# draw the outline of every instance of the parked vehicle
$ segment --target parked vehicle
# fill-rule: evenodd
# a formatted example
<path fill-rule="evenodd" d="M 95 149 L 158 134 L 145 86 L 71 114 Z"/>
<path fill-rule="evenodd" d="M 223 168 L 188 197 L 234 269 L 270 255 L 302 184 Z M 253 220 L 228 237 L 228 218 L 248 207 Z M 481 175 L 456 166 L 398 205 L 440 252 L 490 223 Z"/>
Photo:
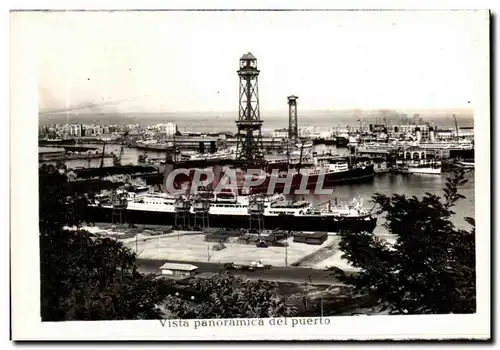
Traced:
<path fill-rule="evenodd" d="M 268 265 L 262 264 L 263 263 L 259 260 L 260 261 L 254 262 L 256 261 L 252 262 L 251 263 L 250 267 L 251 266 L 255 268 L 266 269 L 268 269 L 272 267 L 272 265 Z"/>
<path fill-rule="evenodd" d="M 224 269 L 227 270 L 248 271 L 254 271 L 257 269 L 269 269 L 273 266 L 268 264 L 263 264 L 259 259 L 259 261 L 255 261 L 250 263 L 250 265 L 236 264 L 232 263 L 228 263 L 224 264 Z"/>
<path fill-rule="evenodd" d="M 268 246 L 268 243 L 263 240 L 259 240 L 256 245 L 259 248 L 268 248 L 269 244 Z"/>
<path fill-rule="evenodd" d="M 230 270 L 249 271 L 254 271 L 255 269 L 253 266 L 249 265 L 243 265 L 231 263 L 226 263 L 224 266 L 225 270 Z"/>

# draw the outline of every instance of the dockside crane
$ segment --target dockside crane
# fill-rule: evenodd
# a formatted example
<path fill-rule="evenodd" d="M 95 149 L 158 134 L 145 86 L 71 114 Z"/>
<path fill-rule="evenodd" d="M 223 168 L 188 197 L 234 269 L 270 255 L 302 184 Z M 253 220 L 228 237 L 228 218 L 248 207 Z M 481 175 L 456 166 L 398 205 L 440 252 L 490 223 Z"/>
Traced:
<path fill-rule="evenodd" d="M 119 156 L 113 155 L 113 160 L 114 166 L 121 166 L 121 163 L 122 157 L 124 153 L 124 143 L 122 142 L 121 144 Z"/>

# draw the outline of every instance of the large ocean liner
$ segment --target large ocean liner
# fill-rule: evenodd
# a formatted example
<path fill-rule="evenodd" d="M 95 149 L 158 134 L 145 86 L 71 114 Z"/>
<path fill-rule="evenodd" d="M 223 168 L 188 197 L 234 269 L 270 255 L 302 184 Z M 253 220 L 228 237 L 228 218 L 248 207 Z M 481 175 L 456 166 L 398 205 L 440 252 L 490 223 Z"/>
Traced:
<path fill-rule="evenodd" d="M 204 223 L 212 227 L 221 227 L 239 229 L 259 228 L 272 229 L 281 229 L 298 231 L 357 232 L 363 231 L 372 232 L 376 225 L 377 217 L 375 211 L 364 208 L 360 200 L 355 200 L 345 205 L 329 204 L 327 208 L 317 209 L 307 200 L 293 201 L 286 200 L 283 195 L 263 196 L 241 196 L 230 193 L 220 193 L 204 199 L 189 199 L 183 196 L 175 197 L 165 193 L 140 193 L 123 191 L 119 200 L 99 197 L 88 206 L 90 218 L 96 222 L 112 222 L 115 211 L 123 210 L 127 223 L 142 224 L 153 224 L 170 225 L 178 227 L 197 225 L 201 216 L 205 215 Z"/>

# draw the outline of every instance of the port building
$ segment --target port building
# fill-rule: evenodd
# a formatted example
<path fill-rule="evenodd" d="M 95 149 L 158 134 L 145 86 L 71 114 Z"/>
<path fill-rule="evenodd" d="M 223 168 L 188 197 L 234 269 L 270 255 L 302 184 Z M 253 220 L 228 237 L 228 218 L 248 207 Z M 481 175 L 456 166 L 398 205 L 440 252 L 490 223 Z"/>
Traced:
<path fill-rule="evenodd" d="M 176 263 L 165 263 L 160 267 L 161 273 L 162 275 L 166 275 L 183 277 L 187 277 L 191 276 L 195 274 L 198 268 L 198 267 L 190 264 Z"/>
<path fill-rule="evenodd" d="M 302 243 L 314 245 L 321 245 L 327 240 L 328 236 L 329 235 L 325 232 L 296 232 L 293 236 L 293 241 L 297 243 Z"/>

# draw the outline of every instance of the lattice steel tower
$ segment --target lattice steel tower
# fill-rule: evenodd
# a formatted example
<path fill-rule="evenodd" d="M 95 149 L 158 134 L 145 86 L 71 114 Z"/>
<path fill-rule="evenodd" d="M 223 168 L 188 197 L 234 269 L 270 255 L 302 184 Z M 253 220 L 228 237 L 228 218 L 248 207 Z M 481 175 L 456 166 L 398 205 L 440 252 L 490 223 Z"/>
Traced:
<path fill-rule="evenodd" d="M 257 59 L 250 52 L 243 55 L 240 59 L 240 63 L 238 73 L 240 83 L 239 86 L 239 116 L 236 122 L 238 130 L 237 139 L 237 159 L 249 161 L 263 160 L 263 150 L 261 128 L 263 122 L 260 117 L 258 90 L 258 79 L 259 71 L 257 68 Z"/>
<path fill-rule="evenodd" d="M 293 96 L 288 96 L 289 114 L 289 121 L 288 136 L 289 140 L 293 141 L 297 140 L 298 136 L 298 127 L 297 106 L 297 101 L 298 97 L 291 95 Z"/>

